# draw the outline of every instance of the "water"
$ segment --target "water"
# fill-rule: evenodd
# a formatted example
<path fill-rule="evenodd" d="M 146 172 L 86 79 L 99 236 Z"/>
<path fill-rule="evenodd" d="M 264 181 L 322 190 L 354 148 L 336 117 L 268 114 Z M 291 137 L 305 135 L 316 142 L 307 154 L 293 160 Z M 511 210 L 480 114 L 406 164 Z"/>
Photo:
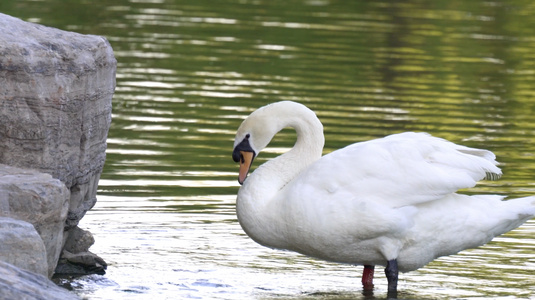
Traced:
<path fill-rule="evenodd" d="M 348 144 L 403 131 L 424 131 L 469 146 L 494 150 L 505 174 L 500 181 L 483 183 L 468 193 L 495 193 L 518 197 L 534 194 L 535 115 L 535 7 L 530 1 L 404 1 L 396 4 L 388 1 L 338 1 L 330 0 L 286 1 L 239 0 L 205 1 L 135 0 L 59 1 L 2 0 L 0 11 L 20 18 L 67 30 L 107 36 L 118 60 L 117 89 L 113 102 L 113 120 L 109 135 L 107 161 L 100 183 L 98 203 L 79 224 L 93 233 L 97 243 L 90 249 L 109 262 L 107 275 L 82 277 L 71 283 L 76 293 L 86 299 L 382 299 L 386 297 L 386 281 L 378 268 L 374 295 L 363 295 L 360 283 L 361 268 L 322 262 L 293 253 L 272 250 L 259 246 L 245 236 L 237 222 L 234 211 L 238 167 L 231 160 L 233 136 L 242 119 L 257 107 L 279 100 L 296 100 L 315 110 L 325 127 L 326 153 Z M 496 239 L 486 246 L 440 259 L 419 270 L 401 275 L 399 298 L 422 299 L 535 299 L 535 221 L 530 221 L 519 229 Z M 284 130 L 256 161 L 255 166 L 293 146 L 294 132 Z"/>

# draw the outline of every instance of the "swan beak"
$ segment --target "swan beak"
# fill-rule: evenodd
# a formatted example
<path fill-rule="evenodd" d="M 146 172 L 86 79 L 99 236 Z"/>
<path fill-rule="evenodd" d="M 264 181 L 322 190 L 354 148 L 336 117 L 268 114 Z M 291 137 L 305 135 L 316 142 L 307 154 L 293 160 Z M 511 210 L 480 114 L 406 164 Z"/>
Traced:
<path fill-rule="evenodd" d="M 254 152 L 244 151 L 240 151 L 240 165 L 238 181 L 241 185 L 244 182 L 248 174 L 250 168 L 252 164 L 254 157 Z"/>

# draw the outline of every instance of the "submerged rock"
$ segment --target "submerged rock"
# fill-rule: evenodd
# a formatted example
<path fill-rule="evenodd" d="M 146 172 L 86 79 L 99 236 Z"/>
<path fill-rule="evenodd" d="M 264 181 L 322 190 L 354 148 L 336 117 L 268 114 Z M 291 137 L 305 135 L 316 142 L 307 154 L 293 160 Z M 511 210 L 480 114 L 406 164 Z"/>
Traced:
<path fill-rule="evenodd" d="M 106 263 L 103 259 L 91 252 L 81 252 L 74 254 L 64 250 L 55 271 L 55 277 L 73 277 L 92 274 L 96 274 L 103 275 L 107 267 Z"/>
<path fill-rule="evenodd" d="M 11 300 L 15 299 L 36 300 L 68 300 L 81 299 L 74 294 L 60 287 L 59 287 L 46 277 L 35 273 L 20 269 L 8 263 L 0 261 L 0 300 Z"/>
<path fill-rule="evenodd" d="M 64 249 L 61 256 L 55 271 L 55 275 L 58 277 L 68 277 L 92 274 L 97 274 L 104 275 L 108 264 L 101 258 L 88 250 L 94 244 L 94 239 L 91 233 L 77 227 L 70 230 L 69 237 L 65 244 Z"/>

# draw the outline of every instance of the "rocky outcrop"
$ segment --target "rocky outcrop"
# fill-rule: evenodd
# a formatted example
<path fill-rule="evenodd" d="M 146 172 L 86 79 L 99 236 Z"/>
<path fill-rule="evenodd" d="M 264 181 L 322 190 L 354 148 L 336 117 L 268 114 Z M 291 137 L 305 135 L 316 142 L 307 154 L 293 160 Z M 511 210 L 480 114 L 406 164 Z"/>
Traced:
<path fill-rule="evenodd" d="M 63 246 L 63 235 L 70 197 L 70 193 L 63 183 L 49 174 L 42 173 L 34 170 L 22 169 L 5 165 L 0 165 L 0 216 L 13 218 L 31 223 L 33 231 L 37 231 L 45 247 L 46 267 L 47 271 L 45 275 L 52 276 Z M 21 240 L 21 245 L 12 245 L 11 249 L 16 252 L 11 255 L 16 256 L 20 254 L 22 258 L 16 258 L 16 262 L 24 260 L 27 244 Z M 18 233 L 24 233 L 24 228 L 14 226 L 10 223 L 2 225 L 6 218 L 0 218 L 0 227 L 18 229 Z M 0 253 L 0 260 L 4 260 L 23 268 L 23 266 L 9 260 L 1 259 L 2 255 Z"/>
<path fill-rule="evenodd" d="M 22 21 L 0 13 L 0 101 L 0 163 L 26 168 L 36 169 L 49 174 L 65 183 L 71 192 L 67 229 L 74 227 L 90 208 L 95 204 L 98 181 L 105 161 L 106 140 L 111 120 L 111 99 L 114 91 L 116 63 L 111 46 L 103 37 L 73 33 Z"/>
<path fill-rule="evenodd" d="M 20 184 L 16 185 L 12 182 L 4 185 L 9 191 L 9 197 L 0 192 L 0 211 L 7 211 L 6 215 L 32 223 L 43 240 L 47 250 L 48 269 L 50 275 L 69 235 L 84 215 L 96 202 L 97 185 L 104 164 L 107 135 L 111 120 L 111 99 L 114 91 L 116 63 L 111 46 L 104 37 L 73 33 L 26 22 L 0 13 L 0 163 L 24 169 L 34 169 L 38 172 L 22 170 L 19 178 Z M 50 184 L 49 189 L 33 180 L 32 176 L 40 177 Z M 10 176 L 17 179 L 15 173 L 0 179 L 0 183 Z M 37 172 L 51 174 L 48 180 Z M 16 189 L 20 189 L 21 195 L 16 194 Z M 52 185 L 52 178 L 58 180 Z M 67 188 L 62 191 L 59 185 Z"/>
<path fill-rule="evenodd" d="M 26 222 L 5 217 L 0 217 L 0 256 L 4 262 L 15 265 L 22 269 L 46 276 L 48 276 L 48 266 L 45 246 L 41 238 L 32 224 Z"/>
<path fill-rule="evenodd" d="M 41 275 L 18 268 L 6 262 L 0 261 L 0 300 L 11 300 L 15 299 L 34 300 L 69 300 L 80 299 L 76 295 L 56 285 L 46 277 Z"/>

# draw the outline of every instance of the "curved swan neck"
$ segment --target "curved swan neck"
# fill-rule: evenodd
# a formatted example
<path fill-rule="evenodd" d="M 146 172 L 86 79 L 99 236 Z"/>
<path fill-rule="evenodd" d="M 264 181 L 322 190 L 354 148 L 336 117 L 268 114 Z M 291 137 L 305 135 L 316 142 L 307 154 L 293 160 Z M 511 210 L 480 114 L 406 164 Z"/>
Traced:
<path fill-rule="evenodd" d="M 256 120 L 262 119 L 264 113 L 270 117 L 271 122 L 268 124 L 256 123 L 268 140 L 265 144 L 278 132 L 284 128 L 291 127 L 295 129 L 297 134 L 297 141 L 291 150 L 265 163 L 256 169 L 245 181 L 238 193 L 237 206 L 237 212 L 240 223 L 249 236 L 261 244 L 271 247 L 284 248 L 285 239 L 278 233 L 281 229 L 276 227 L 278 222 L 274 222 L 280 206 L 274 202 L 281 189 L 312 163 L 321 157 L 324 144 L 323 127 L 321 123 L 314 113 L 303 105 L 292 102 L 280 102 L 274 107 L 268 106 L 269 110 L 263 110 Z M 258 128 L 253 132 L 258 133 Z"/>
<path fill-rule="evenodd" d="M 270 124 L 260 124 L 265 136 L 265 142 L 260 142 L 260 147 L 264 148 L 271 139 L 281 130 L 289 127 L 295 129 L 297 135 L 297 139 L 295 144 L 291 150 L 265 163 L 257 169 L 254 173 L 250 175 L 251 179 L 261 177 L 263 182 L 262 186 L 268 186 L 267 182 L 271 182 L 269 189 L 278 190 L 281 186 L 278 187 L 274 186 L 274 177 L 278 178 L 281 185 L 284 185 L 291 180 L 307 166 L 321 157 L 324 144 L 323 126 L 313 111 L 312 111 L 305 106 L 294 102 L 287 101 L 283 101 L 266 106 L 261 112 L 260 117 L 270 120 Z"/>
<path fill-rule="evenodd" d="M 318 119 L 314 116 L 314 119 L 302 119 L 289 125 L 295 129 L 297 134 L 297 139 L 293 148 L 289 151 L 281 156 L 286 160 L 290 160 L 295 164 L 299 164 L 298 168 L 294 165 L 296 175 L 304 168 L 321 157 L 324 144 L 323 126 Z"/>
<path fill-rule="evenodd" d="M 308 122 L 302 122 L 305 120 L 298 122 L 288 125 L 296 130 L 297 135 L 297 139 L 291 150 L 263 164 L 259 170 L 262 168 L 269 170 L 268 174 L 263 174 L 262 170 L 257 176 L 261 175 L 266 176 L 269 181 L 272 182 L 271 189 L 277 191 L 298 175 L 306 167 L 321 157 L 324 144 L 324 140 L 322 128 Z M 278 181 L 273 180 L 268 177 L 278 176 Z M 276 181 L 279 186 L 275 186 Z"/>

